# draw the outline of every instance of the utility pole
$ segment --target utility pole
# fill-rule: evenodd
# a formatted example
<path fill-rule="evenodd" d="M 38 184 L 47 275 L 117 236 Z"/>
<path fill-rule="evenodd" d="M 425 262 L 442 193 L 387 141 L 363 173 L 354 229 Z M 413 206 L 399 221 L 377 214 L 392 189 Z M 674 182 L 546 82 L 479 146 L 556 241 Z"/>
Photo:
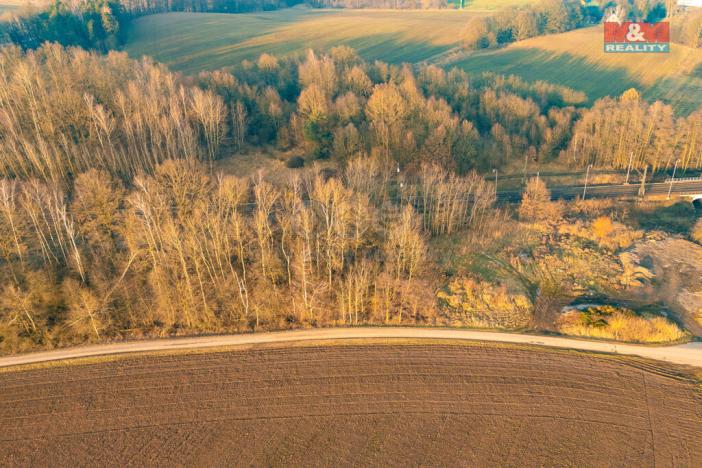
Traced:
<path fill-rule="evenodd" d="M 640 198 L 644 198 L 645 194 L 645 187 L 647 175 L 648 168 L 647 164 L 644 169 L 644 173 L 642 178 L 640 187 L 639 192 L 638 194 Z"/>
<path fill-rule="evenodd" d="M 492 171 L 495 175 L 495 195 L 497 198 L 498 176 L 498 171 L 497 169 L 493 169 Z"/>
<path fill-rule="evenodd" d="M 668 193 L 667 200 L 670 200 L 671 196 L 672 189 L 678 164 L 679 163 L 679 159 L 675 161 L 674 169 L 671 180 L 670 179 L 670 184 Z"/>
<path fill-rule="evenodd" d="M 630 172 L 633 160 L 633 152 L 634 151 L 630 152 L 630 156 L 627 170 L 626 179 L 624 185 L 628 185 L 629 183 Z"/>
<path fill-rule="evenodd" d="M 529 152 L 527 151 L 525 152 L 524 169 L 524 174 L 522 182 L 522 184 L 526 184 L 527 174 L 528 160 Z"/>
<path fill-rule="evenodd" d="M 585 180 L 583 194 L 583 200 L 585 200 L 589 176 L 590 169 L 592 166 L 592 164 L 589 164 L 586 171 L 586 175 Z"/>

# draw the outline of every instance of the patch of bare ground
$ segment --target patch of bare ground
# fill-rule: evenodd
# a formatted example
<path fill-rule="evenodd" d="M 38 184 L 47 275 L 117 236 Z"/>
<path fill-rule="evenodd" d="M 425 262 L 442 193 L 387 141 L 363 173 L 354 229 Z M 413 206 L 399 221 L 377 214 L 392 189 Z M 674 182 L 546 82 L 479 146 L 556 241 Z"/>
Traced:
<path fill-rule="evenodd" d="M 678 377 L 674 372 L 648 364 L 527 348 L 505 348 L 482 345 L 355 345 L 258 349 L 185 355 L 162 355 L 0 374 L 0 466 L 191 465 L 213 466 L 230 465 L 492 466 L 497 465 L 542 466 L 546 465 L 613 466 L 694 466 L 702 460 L 702 396 L 694 381 Z"/>
<path fill-rule="evenodd" d="M 685 239 L 675 238 L 665 238 L 661 240 L 649 240 L 638 243 L 627 255 L 625 266 L 635 270 L 635 275 L 641 278 L 641 287 L 635 287 L 628 292 L 634 297 L 650 301 L 659 301 L 664 303 L 674 311 L 688 330 L 698 337 L 702 337 L 702 321 L 699 317 L 702 310 L 702 247 Z"/>

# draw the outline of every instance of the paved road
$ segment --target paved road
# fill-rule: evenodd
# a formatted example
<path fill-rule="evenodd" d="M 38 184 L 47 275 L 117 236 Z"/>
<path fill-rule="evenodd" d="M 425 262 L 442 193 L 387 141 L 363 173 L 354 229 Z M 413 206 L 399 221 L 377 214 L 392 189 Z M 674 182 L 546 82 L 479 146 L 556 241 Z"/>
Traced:
<path fill-rule="evenodd" d="M 676 197 L 681 196 L 697 194 L 702 194 L 702 180 L 695 180 L 693 181 L 680 181 L 672 183 L 672 191 L 670 183 L 646 183 L 645 196 L 666 196 L 671 189 L 671 195 Z M 603 198 L 634 197 L 638 196 L 640 185 L 636 184 L 622 185 L 592 185 L 587 187 L 586 198 Z M 584 186 L 567 186 L 563 187 L 554 187 L 550 188 L 553 199 L 573 199 L 583 196 Z M 518 202 L 521 198 L 521 191 L 500 191 L 498 195 L 499 200 L 503 202 Z"/>
<path fill-rule="evenodd" d="M 333 340 L 357 338 L 391 338 L 467 340 L 525 344 L 636 356 L 702 368 L 702 342 L 662 347 L 653 347 L 597 341 L 590 341 L 565 338 L 453 329 L 385 327 L 381 328 L 358 327 L 356 328 L 335 328 L 247 334 L 163 339 L 78 347 L 52 351 L 32 353 L 0 358 L 0 367 L 44 362 L 58 360 L 141 352 L 212 348 L 224 346 L 319 340 Z"/>

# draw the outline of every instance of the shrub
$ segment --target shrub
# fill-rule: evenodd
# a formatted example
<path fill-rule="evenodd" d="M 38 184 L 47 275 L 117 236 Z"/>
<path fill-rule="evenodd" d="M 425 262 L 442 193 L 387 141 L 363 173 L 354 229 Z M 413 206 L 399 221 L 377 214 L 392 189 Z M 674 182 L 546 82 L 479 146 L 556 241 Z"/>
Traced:
<path fill-rule="evenodd" d="M 536 222 L 545 222 L 554 221 L 561 217 L 563 212 L 563 207 L 560 203 L 551 201 L 551 194 L 546 185 L 540 178 L 533 178 L 528 181 L 519 208 L 519 216 L 521 220 Z"/>
<path fill-rule="evenodd" d="M 597 306 L 582 310 L 573 310 L 562 314 L 558 321 L 558 330 L 569 335 L 610 339 L 621 341 L 658 343 L 675 341 L 684 337 L 685 333 L 674 323 L 661 316 L 654 316 L 638 315 L 629 309 L 610 306 Z"/>
<path fill-rule="evenodd" d="M 305 161 L 303 157 L 299 156 L 295 156 L 288 158 L 286 162 L 286 166 L 289 168 L 300 168 L 304 167 Z"/>

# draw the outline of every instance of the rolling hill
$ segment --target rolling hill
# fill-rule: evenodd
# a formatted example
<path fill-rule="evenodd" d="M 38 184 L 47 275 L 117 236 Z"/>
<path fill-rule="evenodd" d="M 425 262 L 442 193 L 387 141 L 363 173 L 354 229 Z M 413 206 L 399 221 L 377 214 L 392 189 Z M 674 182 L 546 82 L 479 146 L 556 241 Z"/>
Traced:
<path fill-rule="evenodd" d="M 133 57 L 148 55 L 177 71 L 188 73 L 229 67 L 245 59 L 253 59 L 265 52 L 277 55 L 302 53 L 307 48 L 326 49 L 342 43 L 353 47 L 366 59 L 378 59 L 393 63 L 424 61 L 456 50 L 462 30 L 471 16 L 490 14 L 483 10 L 521 1 L 474 0 L 470 11 L 441 10 L 423 11 L 383 10 L 326 10 L 297 8 L 268 12 L 243 14 L 166 13 L 139 18 L 131 25 L 125 50 Z M 615 96 L 632 87 L 637 88 L 648 101 L 661 100 L 672 105 L 678 113 L 686 115 L 702 106 L 702 51 L 673 43 L 671 54 L 605 54 L 602 49 L 602 30 L 600 26 L 518 42 L 502 49 L 461 55 L 445 66 L 457 66 L 469 72 L 489 71 L 517 75 L 529 81 L 542 80 L 584 91 L 591 102 L 606 95 Z"/>
<path fill-rule="evenodd" d="M 449 10 L 418 11 L 386 10 L 325 10 L 293 8 L 271 12 L 240 14 L 170 13 L 143 17 L 134 21 L 130 29 L 125 50 L 133 57 L 147 55 L 166 64 L 173 70 L 191 73 L 230 66 L 242 60 L 255 58 L 264 52 L 277 55 L 303 52 L 306 48 L 327 49 L 340 44 L 345 44 L 355 48 L 364 58 L 382 60 L 394 63 L 421 61 L 455 47 L 461 32 L 471 15 L 487 13 Z"/>
<path fill-rule="evenodd" d="M 688 114 L 702 106 L 702 51 L 672 43 L 670 54 L 607 54 L 603 52 L 603 29 L 599 26 L 569 32 L 557 35 L 539 37 L 519 42 L 500 50 L 474 53 L 451 64 L 470 72 L 490 71 L 500 73 L 517 75 L 527 80 L 542 80 L 570 87 L 585 92 L 591 101 L 607 95 L 618 95 L 631 87 L 637 88 L 648 101 L 661 100 L 672 105 L 680 114 Z"/>

